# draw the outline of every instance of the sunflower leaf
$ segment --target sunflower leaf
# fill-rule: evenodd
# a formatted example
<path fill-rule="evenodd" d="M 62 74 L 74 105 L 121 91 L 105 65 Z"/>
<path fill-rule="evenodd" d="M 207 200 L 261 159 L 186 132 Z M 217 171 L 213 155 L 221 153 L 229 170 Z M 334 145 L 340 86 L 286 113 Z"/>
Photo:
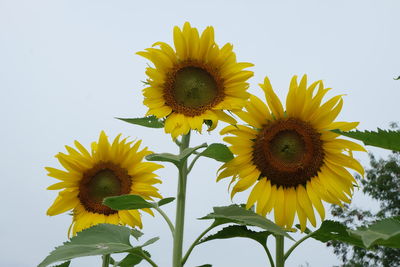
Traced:
<path fill-rule="evenodd" d="M 232 153 L 226 145 L 219 143 L 214 143 L 210 145 L 205 149 L 205 150 L 201 152 L 201 156 L 202 156 L 214 159 L 221 162 L 227 162 L 233 159 L 233 157 L 234 157 Z"/>
<path fill-rule="evenodd" d="M 180 164 L 180 156 L 169 153 L 161 153 L 159 154 L 151 154 L 146 156 L 146 160 L 151 161 L 170 162 L 177 166 L 181 165 Z"/>
<path fill-rule="evenodd" d="M 266 245 L 267 239 L 270 234 L 271 236 L 271 232 L 267 231 L 262 231 L 260 232 L 249 230 L 246 226 L 242 225 L 231 225 L 229 226 L 224 228 L 215 234 L 209 235 L 201 240 L 200 240 L 198 244 L 217 239 L 226 239 L 238 237 L 250 238 L 261 244 L 261 245 L 265 247 Z"/>
<path fill-rule="evenodd" d="M 183 150 L 179 156 L 179 160 L 183 161 L 184 160 L 186 159 L 191 155 L 197 150 L 202 148 L 207 147 L 207 143 L 204 143 L 200 145 L 193 148 L 187 148 Z"/>
<path fill-rule="evenodd" d="M 140 248 L 135 248 L 130 251 L 130 253 L 119 262 L 118 262 L 116 266 L 125 267 L 130 267 L 135 266 L 141 262 L 144 258 L 143 254 L 150 258 L 151 258 L 151 256 L 149 252 Z"/>
<path fill-rule="evenodd" d="M 378 221 L 371 225 L 367 227 L 361 228 L 356 229 L 358 230 L 347 230 L 351 235 L 359 237 L 362 241 L 365 247 L 368 248 L 375 245 L 379 245 L 387 247 L 396 248 L 400 248 L 400 216 L 385 219 Z"/>
<path fill-rule="evenodd" d="M 336 240 L 344 242 L 353 245 L 361 247 L 364 247 L 362 242 L 361 239 L 356 237 L 349 234 L 346 226 L 337 221 L 325 220 L 321 225 L 319 229 L 314 232 L 311 237 L 324 243 L 325 243 L 332 240 Z"/>
<path fill-rule="evenodd" d="M 104 198 L 103 203 L 105 205 L 115 210 L 129 210 L 147 208 L 154 208 L 155 204 L 151 202 L 146 201 L 145 199 L 138 195 L 123 195 L 119 196 L 115 196 Z"/>
<path fill-rule="evenodd" d="M 77 233 L 77 236 L 73 237 L 62 245 L 54 249 L 37 267 L 44 267 L 56 262 L 69 260 L 74 258 L 87 256 L 102 255 L 106 254 L 126 252 L 133 248 L 131 245 L 129 240 L 131 232 L 129 228 L 121 226 L 109 224 L 99 224 Z"/>
<path fill-rule="evenodd" d="M 319 229 L 312 234 L 312 237 L 322 242 L 326 242 L 332 240 L 336 240 L 360 247 L 369 249 L 375 245 L 377 245 L 394 248 L 400 248 L 400 216 L 384 219 L 376 222 L 367 227 L 361 227 L 356 230 L 349 229 L 344 225 L 339 222 L 333 221 L 324 221 Z"/>
<path fill-rule="evenodd" d="M 143 236 L 143 233 L 135 228 L 132 228 L 131 231 L 131 235 L 137 240 L 139 240 L 140 237 Z"/>
<path fill-rule="evenodd" d="M 175 198 L 173 197 L 167 197 L 169 198 L 164 198 L 157 202 L 158 207 L 160 207 L 169 203 L 175 200 Z"/>
<path fill-rule="evenodd" d="M 400 131 L 388 130 L 383 130 L 378 128 L 378 131 L 355 131 L 345 132 L 338 130 L 333 130 L 333 132 L 361 141 L 366 145 L 378 147 L 382 148 L 396 151 L 400 151 Z"/>
<path fill-rule="evenodd" d="M 119 262 L 118 261 L 117 266 L 124 267 L 131 267 L 136 265 L 140 263 L 143 259 L 144 258 L 140 256 L 132 253 L 132 254 L 130 253 Z"/>
<path fill-rule="evenodd" d="M 129 123 L 138 125 L 151 128 L 162 128 L 164 127 L 164 123 L 162 121 L 158 119 L 154 116 L 147 116 L 149 117 L 137 118 L 116 118 L 118 119 Z"/>
<path fill-rule="evenodd" d="M 206 216 L 199 219 L 213 219 L 216 221 L 213 223 L 219 225 L 227 223 L 234 223 L 242 225 L 252 226 L 256 226 L 268 231 L 274 234 L 282 235 L 292 240 L 294 239 L 287 234 L 285 230 L 271 221 L 260 215 L 256 213 L 251 210 L 248 210 L 243 207 L 236 205 L 229 205 L 231 206 L 217 207 L 213 208 L 214 212 Z"/>

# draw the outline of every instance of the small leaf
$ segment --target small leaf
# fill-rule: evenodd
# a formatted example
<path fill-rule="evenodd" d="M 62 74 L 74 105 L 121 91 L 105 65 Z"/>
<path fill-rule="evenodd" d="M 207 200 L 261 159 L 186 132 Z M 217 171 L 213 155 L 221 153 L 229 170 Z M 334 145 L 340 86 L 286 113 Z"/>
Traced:
<path fill-rule="evenodd" d="M 137 240 L 139 240 L 140 237 L 143 236 L 143 233 L 135 228 L 132 228 L 131 231 L 131 235 Z"/>
<path fill-rule="evenodd" d="M 201 156 L 208 157 L 216 160 L 222 162 L 227 162 L 233 159 L 234 157 L 232 153 L 226 145 L 218 143 L 214 143 L 210 145 L 202 152 L 201 151 Z"/>
<path fill-rule="evenodd" d="M 378 128 L 378 131 L 358 131 L 343 132 L 339 130 L 333 130 L 333 132 L 358 140 L 362 141 L 366 145 L 368 145 L 382 148 L 396 151 L 400 151 L 400 131 L 387 130 L 383 130 Z"/>
<path fill-rule="evenodd" d="M 197 150 L 201 148 L 207 147 L 207 143 L 204 143 L 200 145 L 193 148 L 188 148 L 184 149 L 180 155 L 179 154 L 179 158 L 180 160 L 184 160 L 186 159 L 191 155 Z"/>
<path fill-rule="evenodd" d="M 116 118 L 118 119 L 129 123 L 138 125 L 151 128 L 163 128 L 165 124 L 154 116 L 147 116 L 149 117 L 137 118 Z"/>
<path fill-rule="evenodd" d="M 147 246 L 154 243 L 160 239 L 159 237 L 155 237 L 150 239 L 140 246 L 140 248 Z"/>
<path fill-rule="evenodd" d="M 144 258 L 140 256 L 135 254 L 129 254 L 121 260 L 118 264 L 117 266 L 124 267 L 131 267 L 136 265 L 140 263 L 143 259 Z"/>
<path fill-rule="evenodd" d="M 198 267 L 212 267 L 212 265 L 210 264 L 203 264 L 205 265 L 197 266 Z"/>
<path fill-rule="evenodd" d="M 129 240 L 131 232 L 129 228 L 111 224 L 99 224 L 77 233 L 77 236 L 73 237 L 62 245 L 56 248 L 37 266 L 39 267 L 43 267 L 55 262 L 68 260 L 79 257 L 125 252 L 133 248 L 131 245 Z"/>
<path fill-rule="evenodd" d="M 169 198 L 164 198 L 157 202 L 157 205 L 160 207 L 169 203 L 175 200 L 175 198 L 173 197 L 167 197 Z"/>
<path fill-rule="evenodd" d="M 217 224 L 234 223 L 243 225 L 256 226 L 268 231 L 274 234 L 277 234 L 285 236 L 292 240 L 294 239 L 288 235 L 285 230 L 280 227 L 264 217 L 259 215 L 252 211 L 244 208 L 237 205 L 230 205 L 232 206 L 218 207 L 214 207 L 213 210 L 215 211 L 200 219 L 215 219 Z"/>
<path fill-rule="evenodd" d="M 256 231 L 249 230 L 246 226 L 242 225 L 232 225 L 227 227 L 226 227 L 214 234 L 208 236 L 200 240 L 199 244 L 202 243 L 212 240 L 219 239 L 225 239 L 239 237 L 249 238 L 254 240 L 261 244 L 261 245 L 265 247 L 266 245 L 267 239 L 270 234 L 271 236 L 271 232 L 267 231 L 256 232 Z"/>
<path fill-rule="evenodd" d="M 161 153 L 157 154 L 151 154 L 146 156 L 146 160 L 151 161 L 155 161 L 170 162 L 176 165 L 177 166 L 179 166 L 180 162 L 180 160 L 179 156 L 169 153 Z"/>
<path fill-rule="evenodd" d="M 150 253 L 142 249 L 142 245 L 141 247 L 135 247 L 134 249 L 130 250 L 129 254 L 122 260 L 117 264 L 117 266 L 124 267 L 130 267 L 134 266 L 138 264 L 144 259 L 143 254 L 150 258 L 151 257 Z"/>
<path fill-rule="evenodd" d="M 400 76 L 396 77 L 398 78 L 394 78 L 394 80 L 400 80 Z"/>
<path fill-rule="evenodd" d="M 360 228 L 356 230 L 347 230 L 351 235 L 359 237 L 362 241 L 365 247 L 369 248 L 375 245 L 379 245 L 387 247 L 396 248 L 400 248 L 400 216 L 396 216 L 398 217 L 389 218 L 378 221 L 368 227 Z"/>
<path fill-rule="evenodd" d="M 103 200 L 103 204 L 106 205 L 112 209 L 117 210 L 128 210 L 137 209 L 150 208 L 154 208 L 154 204 L 145 200 L 141 196 L 137 195 L 120 195 L 122 196 L 118 196 L 108 197 Z"/>

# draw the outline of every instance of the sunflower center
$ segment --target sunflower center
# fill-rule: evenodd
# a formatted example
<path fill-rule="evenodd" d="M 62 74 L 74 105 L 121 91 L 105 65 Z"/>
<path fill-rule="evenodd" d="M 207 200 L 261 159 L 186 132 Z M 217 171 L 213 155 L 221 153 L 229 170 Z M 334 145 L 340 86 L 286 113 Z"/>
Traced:
<path fill-rule="evenodd" d="M 324 153 L 319 133 L 309 124 L 298 119 L 291 118 L 289 119 L 284 119 L 265 125 L 256 139 L 253 154 L 253 162 L 261 172 L 263 176 L 267 177 L 274 184 L 289 187 L 296 186 L 301 184 L 305 185 L 308 180 L 317 175 L 318 172 L 323 164 Z"/>
<path fill-rule="evenodd" d="M 175 100 L 180 104 L 190 108 L 196 108 L 210 103 L 216 97 L 217 93 L 217 85 L 214 79 L 208 72 L 203 69 L 196 67 L 186 67 L 181 69 L 176 73 L 175 80 L 174 88 L 173 88 Z"/>
<path fill-rule="evenodd" d="M 106 215 L 118 212 L 102 204 L 103 199 L 110 196 L 114 196 L 126 194 L 130 193 L 131 179 L 126 170 L 110 162 L 100 162 L 91 169 L 85 172 L 81 181 L 78 196 L 82 204 L 85 208 L 88 211 L 96 213 L 106 214 Z"/>
<path fill-rule="evenodd" d="M 298 162 L 300 162 L 304 154 L 305 150 L 305 144 L 302 138 L 296 131 L 290 130 L 285 130 L 287 131 L 282 131 L 276 134 L 272 139 L 269 144 L 271 154 L 278 159 L 278 160 L 288 164 L 292 164 Z"/>
<path fill-rule="evenodd" d="M 174 68 L 167 76 L 163 94 L 164 94 L 165 103 L 172 108 L 174 112 L 181 113 L 187 116 L 197 116 L 212 108 L 214 106 L 223 100 L 224 96 L 223 89 L 223 81 L 219 79 L 219 75 L 217 71 L 209 68 L 205 65 L 201 63 L 192 61 L 186 61 L 188 62 L 183 62 L 176 66 Z"/>
<path fill-rule="evenodd" d="M 99 202 L 103 200 L 106 197 L 110 196 L 114 196 L 120 194 L 121 185 L 119 179 L 115 175 L 113 171 L 108 169 L 100 171 L 94 175 L 87 185 L 88 187 L 88 193 L 91 198 L 92 199 Z"/>

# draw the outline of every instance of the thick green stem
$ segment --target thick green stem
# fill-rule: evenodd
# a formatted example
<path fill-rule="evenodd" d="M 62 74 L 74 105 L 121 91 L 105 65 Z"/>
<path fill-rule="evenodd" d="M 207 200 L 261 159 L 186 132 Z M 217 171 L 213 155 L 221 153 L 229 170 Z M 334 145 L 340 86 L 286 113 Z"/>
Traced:
<path fill-rule="evenodd" d="M 312 232 L 310 233 L 299 240 L 286 252 L 284 256 L 284 260 L 286 260 L 290 255 L 293 250 L 299 245 L 314 234 L 314 232 Z"/>
<path fill-rule="evenodd" d="M 175 233 L 173 247 L 173 267 L 181 267 L 182 265 L 181 261 L 182 257 L 183 238 L 184 230 L 185 201 L 186 197 L 186 186 L 188 169 L 187 166 L 187 159 L 181 165 L 179 169 L 179 177 L 177 195 L 176 217 L 175 224 Z M 180 144 L 179 149 L 180 147 L 180 154 L 185 149 L 189 147 L 190 137 L 190 131 L 187 135 L 183 135 Z"/>
<path fill-rule="evenodd" d="M 184 265 L 188 258 L 190 254 L 196 245 L 198 245 L 198 243 L 202 237 L 206 234 L 212 229 L 217 226 L 213 224 L 210 226 L 199 235 L 189 248 L 182 260 L 182 265 Z"/>
<path fill-rule="evenodd" d="M 106 254 L 102 256 L 102 267 L 109 267 L 110 261 L 110 254 Z"/>
<path fill-rule="evenodd" d="M 284 236 L 280 235 L 275 235 L 276 243 L 276 262 L 275 267 L 284 267 Z"/>

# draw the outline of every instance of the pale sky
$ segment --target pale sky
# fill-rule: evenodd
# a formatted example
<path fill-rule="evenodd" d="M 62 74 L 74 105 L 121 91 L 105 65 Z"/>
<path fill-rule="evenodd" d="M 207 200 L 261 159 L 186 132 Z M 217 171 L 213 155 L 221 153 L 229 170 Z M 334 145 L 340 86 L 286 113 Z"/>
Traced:
<path fill-rule="evenodd" d="M 332 87 L 331 95 L 346 94 L 340 120 L 361 122 L 359 129 L 387 128 L 390 121 L 399 121 L 400 81 L 393 81 L 400 73 L 399 1 L 340 1 L 168 1 L 97 1 L 56 0 L 42 1 L 0 0 L 0 105 L 2 130 L 0 136 L 2 151 L 0 158 L 3 175 L 0 180 L 2 211 L 0 223 L 0 266 L 18 267 L 35 266 L 54 248 L 66 240 L 71 218 L 66 214 L 53 217 L 46 216 L 46 211 L 55 199 L 57 192 L 44 190 L 56 180 L 46 176 L 45 166 L 61 167 L 53 156 L 76 139 L 87 146 L 104 130 L 112 139 L 119 133 L 143 140 L 143 144 L 158 152 L 176 152 L 176 147 L 163 131 L 138 127 L 119 121 L 113 117 L 141 117 L 146 111 L 141 93 L 147 61 L 134 54 L 157 41 L 172 43 L 172 30 L 175 25 L 182 26 L 185 20 L 202 30 L 209 25 L 214 26 L 217 44 L 232 43 L 239 61 L 255 63 L 250 92 L 262 96 L 258 85 L 267 74 L 281 99 L 285 96 L 292 75 L 308 74 L 310 81 L 322 79 L 327 87 Z M 188 182 L 185 242 L 186 248 L 209 224 L 196 219 L 212 211 L 212 206 L 231 205 L 226 180 L 215 184 L 215 175 L 220 164 L 207 159 L 201 159 Z M 203 244 L 194 250 L 186 266 L 196 266 L 209 263 L 216 267 L 268 266 L 266 257 L 261 247 L 253 241 L 245 239 L 232 239 Z M 156 262 L 162 267 L 171 265 L 171 241 L 167 226 L 159 217 L 144 216 L 144 240 L 158 235 L 162 239 L 148 248 Z M 338 265 L 339 261 L 330 249 L 318 241 L 309 240 L 293 253 L 285 266 L 299 266 L 308 264 L 313 267 Z M 165 169 L 158 172 L 163 181 L 159 191 L 164 197 L 174 196 L 176 189 L 176 170 L 167 164 Z M 192 144 L 222 142 L 217 130 L 211 134 L 195 135 Z M 100 256 L 73 261 L 71 267 L 100 265 Z M 362 207 L 378 206 L 356 192 L 355 204 Z M 234 199 L 235 203 L 245 202 L 249 192 L 244 192 Z M 174 203 L 164 209 L 173 219 L 175 212 Z M 365 166 L 369 163 L 365 154 L 355 154 Z M 386 155 L 385 150 L 373 149 L 379 155 Z"/>

